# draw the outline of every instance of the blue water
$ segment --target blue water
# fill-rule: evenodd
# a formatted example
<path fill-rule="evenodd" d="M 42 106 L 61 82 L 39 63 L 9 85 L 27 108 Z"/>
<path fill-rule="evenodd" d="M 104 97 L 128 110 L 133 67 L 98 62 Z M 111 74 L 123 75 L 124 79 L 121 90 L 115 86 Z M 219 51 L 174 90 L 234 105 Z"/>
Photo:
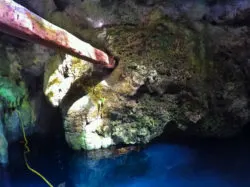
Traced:
<path fill-rule="evenodd" d="M 82 152 L 74 153 L 69 150 L 66 146 L 61 146 L 60 141 L 44 141 L 44 145 L 36 141 L 31 145 L 32 152 L 29 157 L 30 164 L 39 171 L 50 181 L 57 187 L 61 182 L 67 187 L 151 187 L 246 187 L 250 187 L 250 151 L 249 138 L 236 138 L 222 141 L 216 140 L 192 140 L 175 143 L 156 142 L 144 148 L 139 152 L 135 151 L 125 155 L 107 158 L 93 158 Z M 21 144 L 16 144 L 10 147 L 11 154 L 10 159 L 11 163 L 7 169 L 2 169 L 0 174 L 1 178 L 0 187 L 41 187 L 46 186 L 41 179 L 34 175 L 25 168 L 22 157 L 22 148 Z"/>

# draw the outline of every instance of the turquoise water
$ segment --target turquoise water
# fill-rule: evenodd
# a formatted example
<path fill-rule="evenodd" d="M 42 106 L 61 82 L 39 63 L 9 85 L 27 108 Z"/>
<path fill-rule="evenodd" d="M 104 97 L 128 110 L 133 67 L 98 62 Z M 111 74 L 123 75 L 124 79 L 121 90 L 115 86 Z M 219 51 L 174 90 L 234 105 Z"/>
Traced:
<path fill-rule="evenodd" d="M 42 173 L 56 186 L 63 184 L 67 187 L 139 187 L 216 187 L 250 187 L 250 148 L 248 138 L 235 138 L 228 140 L 221 141 L 215 140 L 190 140 L 177 143 L 169 143 L 157 142 L 146 147 L 139 152 L 134 151 L 126 155 L 101 159 L 91 157 L 84 153 L 73 153 L 67 147 L 60 144 L 61 140 L 44 142 L 42 143 L 34 140 L 32 146 L 32 152 L 29 157 L 31 165 Z M 8 168 L 1 170 L 1 187 L 40 187 L 47 186 L 39 178 L 28 171 L 24 166 L 22 158 L 22 148 L 21 144 L 17 144 L 10 147 L 11 157 L 10 156 L 11 163 Z M 38 142 L 41 146 L 37 147 Z"/>

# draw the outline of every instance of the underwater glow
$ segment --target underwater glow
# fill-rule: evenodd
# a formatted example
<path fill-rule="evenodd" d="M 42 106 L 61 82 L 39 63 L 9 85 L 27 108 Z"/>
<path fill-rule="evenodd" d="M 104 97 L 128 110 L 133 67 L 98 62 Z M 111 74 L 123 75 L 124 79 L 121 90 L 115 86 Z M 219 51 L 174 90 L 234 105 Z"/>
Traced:
<path fill-rule="evenodd" d="M 217 141 L 210 140 L 206 141 L 194 140 L 179 144 L 167 144 L 161 143 L 153 144 L 144 149 L 131 151 L 126 154 L 120 154 L 116 151 L 111 151 L 111 149 L 101 149 L 96 151 L 71 153 L 63 148 L 51 144 L 51 148 L 35 147 L 39 143 L 34 143 L 33 153 L 30 156 L 30 161 L 34 167 L 45 174 L 48 180 L 52 182 L 54 186 L 63 185 L 66 187 L 130 187 L 165 187 L 166 185 L 170 187 L 209 187 L 213 186 L 224 187 L 249 187 L 250 182 L 249 175 L 250 162 L 249 160 L 250 150 L 247 145 L 247 141 L 240 139 L 231 139 L 233 140 Z M 10 160 L 12 164 L 9 171 L 3 172 L 0 176 L 5 176 L 4 182 L 9 184 L 10 187 L 44 186 L 43 181 L 27 172 L 23 165 L 22 153 L 17 150 L 10 149 L 11 153 Z"/>

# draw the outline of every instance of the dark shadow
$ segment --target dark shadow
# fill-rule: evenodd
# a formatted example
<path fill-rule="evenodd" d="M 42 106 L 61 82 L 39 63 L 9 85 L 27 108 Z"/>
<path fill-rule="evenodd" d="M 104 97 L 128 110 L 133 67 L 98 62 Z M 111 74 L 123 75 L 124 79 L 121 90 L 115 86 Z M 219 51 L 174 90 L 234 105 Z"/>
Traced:
<path fill-rule="evenodd" d="M 39 12 L 35 9 L 31 7 L 33 6 L 30 6 L 28 1 L 24 0 L 15 0 L 15 2 L 21 5 L 31 11 L 37 14 L 39 14 Z"/>
<path fill-rule="evenodd" d="M 53 107 L 44 94 L 42 90 L 43 90 L 43 76 L 37 76 L 32 73 L 33 72 L 24 71 L 24 70 L 20 73 L 22 73 L 22 77 L 24 81 L 27 86 L 29 95 L 29 99 L 33 102 L 36 107 L 35 111 L 34 111 L 37 118 L 36 121 L 36 131 L 42 135 L 43 136 L 54 136 L 63 132 L 63 125 L 62 115 L 60 109 L 57 107 Z"/>
<path fill-rule="evenodd" d="M 0 165 L 0 186 L 3 187 L 11 187 L 11 180 L 9 171 L 7 170 L 8 169 Z"/>
<path fill-rule="evenodd" d="M 70 154 L 72 154 L 72 150 L 68 147 L 62 134 L 57 134 L 53 136 L 49 136 L 38 134 L 34 134 L 28 138 L 29 143 L 30 153 L 28 153 L 28 161 L 31 167 L 36 170 L 40 173 L 49 181 L 55 186 L 63 182 L 67 179 L 68 175 L 68 159 Z M 33 173 L 27 169 L 24 162 L 23 153 L 23 144 L 17 142 L 9 145 L 9 165 L 5 171 L 11 179 L 5 177 L 5 184 L 8 180 L 12 187 L 33 186 L 46 186 L 43 180 Z"/>
<path fill-rule="evenodd" d="M 56 6 L 59 11 L 64 11 L 65 10 L 68 5 L 69 7 L 70 1 L 71 0 L 54 0 L 54 2 Z"/>

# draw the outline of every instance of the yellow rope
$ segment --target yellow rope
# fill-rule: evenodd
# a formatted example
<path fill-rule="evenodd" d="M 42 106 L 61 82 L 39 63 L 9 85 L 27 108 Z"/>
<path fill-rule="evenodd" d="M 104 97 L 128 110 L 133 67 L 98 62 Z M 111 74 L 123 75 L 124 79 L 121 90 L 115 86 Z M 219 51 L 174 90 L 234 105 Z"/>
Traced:
<path fill-rule="evenodd" d="M 32 168 L 30 166 L 28 163 L 27 155 L 30 151 L 30 149 L 28 145 L 28 141 L 26 137 L 26 134 L 24 128 L 23 123 L 20 112 L 18 111 L 17 111 L 21 122 L 20 122 L 24 139 L 25 142 L 24 147 L 25 148 L 24 151 L 24 158 L 26 167 L 32 172 L 37 175 L 42 179 L 43 179 L 44 182 L 48 184 L 49 187 L 53 187 L 53 185 L 41 174 Z"/>

